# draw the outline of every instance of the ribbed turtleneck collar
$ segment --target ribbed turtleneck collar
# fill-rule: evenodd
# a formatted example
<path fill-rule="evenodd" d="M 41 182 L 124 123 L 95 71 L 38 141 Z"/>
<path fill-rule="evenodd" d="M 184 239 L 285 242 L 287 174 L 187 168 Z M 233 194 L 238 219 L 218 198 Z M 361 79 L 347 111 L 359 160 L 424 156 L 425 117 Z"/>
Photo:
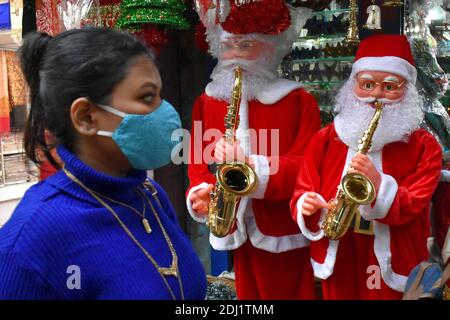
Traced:
<path fill-rule="evenodd" d="M 70 172 L 87 187 L 99 193 L 108 194 L 127 193 L 144 182 L 147 176 L 146 171 L 136 170 L 130 171 L 126 177 L 115 177 L 100 172 L 85 164 L 64 146 L 60 145 L 57 150 L 59 156 L 64 163 L 65 169 Z"/>

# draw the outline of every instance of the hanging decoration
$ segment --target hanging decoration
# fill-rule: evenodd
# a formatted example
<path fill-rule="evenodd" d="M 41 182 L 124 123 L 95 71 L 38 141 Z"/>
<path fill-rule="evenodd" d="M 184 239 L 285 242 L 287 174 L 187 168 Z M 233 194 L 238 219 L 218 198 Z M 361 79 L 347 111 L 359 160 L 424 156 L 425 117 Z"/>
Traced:
<path fill-rule="evenodd" d="M 167 30 L 172 29 L 188 29 L 190 25 L 186 18 L 183 16 L 186 6 L 184 2 L 180 0 L 123 0 L 120 6 L 120 14 L 116 24 L 120 29 L 125 29 L 136 35 L 148 45 L 152 47 L 158 53 L 162 47 L 168 40 Z"/>
<path fill-rule="evenodd" d="M 35 7 L 36 5 L 36 25 L 37 31 L 44 32 L 50 35 L 54 36 L 58 34 L 61 29 L 60 24 L 60 20 L 57 11 L 56 1 L 48 0 L 36 0 Z"/>
<path fill-rule="evenodd" d="M 93 0 L 61 0 L 57 5 L 57 10 L 60 21 L 60 32 L 73 29 L 78 29 L 88 25 L 97 26 L 96 19 L 89 18 L 88 15 L 94 2 Z"/>
<path fill-rule="evenodd" d="M 122 28 L 135 28 L 145 24 L 153 24 L 166 27 L 172 29 L 185 29 L 189 28 L 189 23 L 183 15 L 186 8 L 185 4 L 180 0 L 167 0 L 163 1 L 157 0 L 123 0 L 120 7 L 121 14 L 118 21 L 118 26 Z"/>
<path fill-rule="evenodd" d="M 368 14 L 368 18 L 366 23 L 363 27 L 370 30 L 381 30 L 381 10 L 379 6 L 375 4 L 375 0 L 372 0 L 372 5 L 368 6 L 366 12 Z"/>

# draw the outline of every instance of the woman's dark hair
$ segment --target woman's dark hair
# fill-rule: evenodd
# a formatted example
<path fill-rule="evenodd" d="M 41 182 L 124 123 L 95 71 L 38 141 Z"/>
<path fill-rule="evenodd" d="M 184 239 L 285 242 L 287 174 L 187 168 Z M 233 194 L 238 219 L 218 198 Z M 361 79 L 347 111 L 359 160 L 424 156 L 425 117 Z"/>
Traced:
<path fill-rule="evenodd" d="M 124 79 L 135 58 L 143 55 L 154 61 L 154 57 L 151 50 L 130 34 L 108 29 L 88 28 L 67 31 L 55 37 L 50 36 L 44 33 L 34 32 L 26 36 L 19 51 L 20 60 L 23 72 L 30 89 L 31 107 L 27 121 L 24 138 L 25 151 L 30 159 L 35 163 L 39 163 L 36 153 L 37 149 L 42 149 L 49 160 L 55 167 L 59 167 L 48 150 L 54 146 L 47 146 L 45 140 L 45 130 L 48 129 L 56 139 L 56 144 L 63 144 L 70 150 L 74 150 L 75 131 L 70 118 L 70 108 L 74 100 L 81 97 L 85 97 L 96 103 L 108 104 L 113 88 Z"/>

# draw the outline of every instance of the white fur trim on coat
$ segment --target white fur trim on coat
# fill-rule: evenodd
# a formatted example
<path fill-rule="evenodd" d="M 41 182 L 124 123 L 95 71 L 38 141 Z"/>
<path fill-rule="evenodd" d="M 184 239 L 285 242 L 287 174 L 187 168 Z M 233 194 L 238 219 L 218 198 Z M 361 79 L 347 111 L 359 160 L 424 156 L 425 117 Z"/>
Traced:
<path fill-rule="evenodd" d="M 379 188 L 374 206 L 372 208 L 371 204 L 365 205 L 360 207 L 360 213 L 363 218 L 369 221 L 377 219 L 381 219 L 385 218 L 389 211 L 396 196 L 398 188 L 398 185 L 396 181 L 392 176 L 382 173 L 381 174 L 381 183 Z"/>
<path fill-rule="evenodd" d="M 254 93 L 257 100 L 266 105 L 271 105 L 277 102 L 289 94 L 293 91 L 297 89 L 302 88 L 301 84 L 295 81 L 284 79 L 276 79 L 274 82 L 262 88 Z"/>
<path fill-rule="evenodd" d="M 389 225 L 383 224 L 373 220 L 374 228 L 374 252 L 380 266 L 382 278 L 387 285 L 392 289 L 400 292 L 404 291 L 407 279 L 407 276 L 395 273 L 392 267 L 392 258 L 390 238 L 390 230 Z M 338 241 L 329 241 L 325 261 L 321 264 L 312 259 L 311 260 L 315 276 L 321 279 L 327 279 L 333 272 L 338 246 Z M 382 173 L 382 160 L 381 151 L 370 153 L 366 154 L 371 160 L 379 172 Z M 346 162 L 344 167 L 343 174 L 345 173 L 351 160 L 356 152 L 349 147 L 347 155 Z M 384 202 L 379 206 L 388 211 L 390 207 L 387 206 L 387 202 Z M 388 178 L 386 180 L 386 189 L 390 182 Z M 392 196 L 388 189 L 386 191 L 388 196 Z"/>
<path fill-rule="evenodd" d="M 254 92 L 255 98 L 260 102 L 266 105 L 270 105 L 274 104 L 291 93 L 293 91 L 303 87 L 301 84 L 295 81 L 284 79 L 274 79 L 273 82 L 260 88 Z M 211 90 L 210 82 L 205 89 L 205 93 L 209 96 L 215 96 Z"/>
<path fill-rule="evenodd" d="M 319 263 L 315 261 L 315 260 L 311 258 L 311 262 L 313 269 L 315 278 L 316 277 L 324 280 L 331 276 L 334 270 L 335 261 L 336 261 L 338 247 L 339 241 L 329 240 L 329 245 L 327 249 L 326 257 L 324 263 Z"/>
<path fill-rule="evenodd" d="M 364 71 L 380 71 L 387 72 L 399 75 L 405 78 L 409 83 L 416 84 L 417 72 L 415 67 L 405 60 L 398 57 L 392 56 L 385 56 L 383 57 L 366 57 L 358 59 L 352 66 L 352 72 L 351 77 L 355 77 L 359 72 Z"/>
<path fill-rule="evenodd" d="M 194 209 L 192 207 L 192 202 L 190 199 L 190 197 L 195 191 L 206 188 L 210 185 L 209 184 L 205 182 L 191 188 L 186 198 L 186 206 L 192 218 L 196 221 L 200 223 L 204 223 L 207 221 L 207 217 L 198 215 Z"/>
<path fill-rule="evenodd" d="M 317 241 L 323 238 L 324 237 L 324 233 L 322 229 L 320 227 L 326 214 L 328 210 L 326 208 L 322 208 L 321 211 L 321 217 L 319 220 L 318 227 L 319 225 L 319 230 L 315 232 L 313 232 L 309 229 L 306 226 L 304 218 L 302 212 L 302 206 L 307 195 L 307 193 L 304 193 L 299 199 L 297 202 L 297 222 L 302 233 L 306 238 L 312 241 Z M 322 201 L 326 202 L 322 196 L 318 194 L 317 195 Z"/>
<path fill-rule="evenodd" d="M 265 235 L 258 228 L 256 220 L 254 216 L 252 208 L 251 201 L 249 201 L 247 213 L 245 216 L 245 220 L 249 237 L 251 242 L 254 247 L 274 253 L 278 253 L 287 251 L 299 248 L 307 247 L 309 244 L 309 242 L 301 233 L 288 235 L 278 237 Z"/>
<path fill-rule="evenodd" d="M 267 157 L 262 155 L 250 155 L 249 158 L 254 164 L 256 174 L 258 179 L 258 184 L 257 189 L 253 193 L 249 195 L 250 198 L 259 199 L 263 199 L 266 191 L 269 180 L 270 175 L 270 171 L 269 162 Z"/>
<path fill-rule="evenodd" d="M 374 243 L 374 251 L 381 269 L 381 274 L 384 281 L 391 289 L 401 292 L 404 292 L 407 280 L 407 276 L 401 275 L 394 272 L 392 268 L 391 260 L 392 254 L 390 248 L 390 230 L 389 226 L 378 222 L 374 220 L 374 232 L 375 236 Z"/>
<path fill-rule="evenodd" d="M 254 247 L 263 250 L 274 253 L 278 253 L 305 247 L 309 246 L 309 242 L 301 233 L 282 236 L 279 237 L 264 235 L 258 227 L 252 208 L 252 199 L 245 197 L 240 199 L 241 201 L 237 215 L 237 230 L 226 237 L 220 238 L 210 235 L 210 243 L 214 249 L 223 251 L 228 250 L 233 250 L 238 248 L 249 238 Z M 245 211 L 243 209 L 245 205 Z"/>
<path fill-rule="evenodd" d="M 404 291 L 407 277 L 403 275 L 398 274 L 393 271 L 391 262 L 390 231 L 389 225 L 383 224 L 373 220 L 374 228 L 374 252 L 381 269 L 381 274 L 384 281 L 391 289 L 398 291 Z M 374 165 L 376 169 L 381 173 L 385 183 L 379 190 L 376 203 L 371 214 L 367 209 L 370 205 L 360 207 L 361 211 L 361 216 L 367 220 L 370 218 L 372 213 L 379 216 L 374 219 L 379 219 L 385 216 L 390 209 L 398 189 L 398 186 L 395 180 L 390 176 L 383 173 L 382 162 L 382 150 L 379 151 L 368 153 L 367 155 Z M 351 158 L 350 153 L 354 153 L 355 151 L 349 148 L 346 166 L 347 167 Z M 396 189 L 391 191 L 390 188 Z M 386 199 L 381 198 L 386 197 Z"/>

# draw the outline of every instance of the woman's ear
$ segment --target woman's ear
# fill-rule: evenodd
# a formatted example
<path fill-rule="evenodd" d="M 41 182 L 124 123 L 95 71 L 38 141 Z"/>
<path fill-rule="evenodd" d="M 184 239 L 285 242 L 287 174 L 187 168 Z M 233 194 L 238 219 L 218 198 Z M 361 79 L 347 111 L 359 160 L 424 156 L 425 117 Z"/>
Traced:
<path fill-rule="evenodd" d="M 70 111 L 71 120 L 74 127 L 78 134 L 86 136 L 94 136 L 99 131 L 97 117 L 98 109 L 86 98 L 78 98 L 72 103 Z"/>

